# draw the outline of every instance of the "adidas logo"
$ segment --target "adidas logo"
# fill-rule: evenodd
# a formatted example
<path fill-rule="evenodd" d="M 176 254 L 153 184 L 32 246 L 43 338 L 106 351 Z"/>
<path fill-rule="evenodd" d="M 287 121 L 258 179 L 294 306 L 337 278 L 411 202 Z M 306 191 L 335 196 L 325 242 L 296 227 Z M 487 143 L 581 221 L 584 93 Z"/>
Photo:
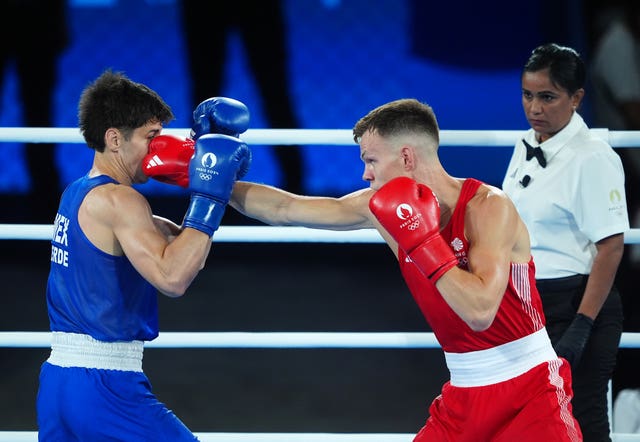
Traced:
<path fill-rule="evenodd" d="M 164 164 L 162 160 L 156 155 L 154 155 L 148 162 L 146 166 L 147 169 Z"/>

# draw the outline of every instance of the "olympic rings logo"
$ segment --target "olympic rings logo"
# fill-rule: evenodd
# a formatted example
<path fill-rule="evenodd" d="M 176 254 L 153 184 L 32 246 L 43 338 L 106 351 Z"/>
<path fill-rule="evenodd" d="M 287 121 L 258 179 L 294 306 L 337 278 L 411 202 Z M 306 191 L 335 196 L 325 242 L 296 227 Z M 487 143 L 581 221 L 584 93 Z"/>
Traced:
<path fill-rule="evenodd" d="M 200 172 L 199 177 L 202 181 L 208 181 L 212 180 L 213 176 L 210 174 L 201 173 Z"/>
<path fill-rule="evenodd" d="M 417 229 L 418 228 L 420 224 L 420 220 L 419 219 L 409 225 L 408 228 L 408 230 L 412 231 Z"/>

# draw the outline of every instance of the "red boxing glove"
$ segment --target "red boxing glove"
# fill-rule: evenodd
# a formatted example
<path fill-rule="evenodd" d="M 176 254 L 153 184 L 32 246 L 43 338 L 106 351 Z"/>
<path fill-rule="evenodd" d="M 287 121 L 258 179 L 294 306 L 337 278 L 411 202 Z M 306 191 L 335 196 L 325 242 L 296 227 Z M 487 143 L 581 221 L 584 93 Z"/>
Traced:
<path fill-rule="evenodd" d="M 159 181 L 170 184 L 186 187 L 189 185 L 189 162 L 195 151 L 194 146 L 195 142 L 191 139 L 184 139 L 169 135 L 158 135 L 151 140 L 149 147 L 149 153 L 143 158 L 142 165 L 142 170 L 145 175 Z"/>
<path fill-rule="evenodd" d="M 435 283 L 448 270 L 457 265 L 458 261 L 451 248 L 442 237 L 439 232 L 440 210 L 438 200 L 430 188 L 407 177 L 399 177 L 390 181 L 380 188 L 370 199 L 369 208 L 381 224 L 424 274 Z"/>

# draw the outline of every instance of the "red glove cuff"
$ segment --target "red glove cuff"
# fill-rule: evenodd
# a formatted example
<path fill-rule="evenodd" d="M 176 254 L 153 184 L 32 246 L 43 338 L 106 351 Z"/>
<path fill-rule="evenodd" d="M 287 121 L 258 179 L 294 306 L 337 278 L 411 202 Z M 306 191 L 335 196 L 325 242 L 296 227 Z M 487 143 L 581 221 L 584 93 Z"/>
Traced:
<path fill-rule="evenodd" d="M 435 283 L 440 277 L 450 269 L 458 264 L 458 260 L 454 254 L 451 248 L 439 234 L 429 238 L 410 253 L 409 257 L 427 277 Z"/>

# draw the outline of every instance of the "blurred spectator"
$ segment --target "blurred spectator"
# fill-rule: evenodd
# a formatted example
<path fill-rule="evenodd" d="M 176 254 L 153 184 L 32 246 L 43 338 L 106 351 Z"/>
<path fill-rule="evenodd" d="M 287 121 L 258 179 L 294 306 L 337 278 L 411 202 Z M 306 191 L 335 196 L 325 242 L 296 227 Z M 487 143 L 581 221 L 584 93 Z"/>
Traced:
<path fill-rule="evenodd" d="M 19 94 L 23 112 L 23 125 L 29 127 L 52 127 L 53 101 L 54 91 L 57 80 L 57 60 L 67 44 L 66 5 L 65 0 L 5 0 L 2 4 L 2 18 L 4 23 L 0 31 L 0 82 L 13 61 L 18 80 Z M 24 206 L 25 212 L 19 215 L 24 222 L 53 223 L 60 194 L 60 182 L 55 162 L 55 145 L 48 143 L 26 145 L 26 159 L 30 181 L 29 201 Z"/>
<path fill-rule="evenodd" d="M 593 102 L 594 126 L 607 128 L 611 130 L 640 130 L 640 3 L 636 0 L 622 0 L 617 7 L 602 15 L 609 18 L 603 32 L 598 39 L 593 53 L 591 73 L 594 93 Z M 640 202 L 637 189 L 640 182 L 640 150 L 633 148 L 618 149 L 626 169 L 629 206 L 633 227 L 638 226 Z M 635 261 L 640 263 L 640 256 L 636 256 Z"/>
<path fill-rule="evenodd" d="M 193 107 L 209 97 L 222 95 L 222 88 L 227 39 L 231 36 L 233 31 L 238 32 L 245 46 L 249 64 L 260 92 L 267 120 L 271 128 L 297 128 L 298 124 L 289 91 L 289 76 L 287 66 L 287 54 L 284 15 L 282 2 L 278 0 L 238 0 L 230 2 L 204 2 L 196 0 L 182 0 L 184 27 L 187 45 L 187 57 L 192 79 L 192 101 Z M 282 187 L 295 193 L 303 193 L 303 169 L 301 151 L 298 146 L 276 147 L 275 154 L 281 168 L 282 178 Z"/>
<path fill-rule="evenodd" d="M 625 389 L 620 391 L 614 403 L 612 420 L 613 422 L 613 432 L 618 433 L 640 433 L 640 389 Z"/>
<path fill-rule="evenodd" d="M 621 0 L 617 8 L 611 10 L 610 14 L 604 14 L 609 19 L 603 33 L 597 41 L 593 55 L 591 71 L 594 90 L 594 117 L 599 127 L 605 127 L 611 130 L 640 130 L 640 3 L 636 0 Z"/>
<path fill-rule="evenodd" d="M 636 0 L 618 0 L 593 7 L 593 32 L 594 47 L 591 71 L 594 94 L 592 98 L 594 121 L 594 127 L 602 127 L 611 130 L 640 130 L 640 3 Z M 618 273 L 619 286 L 623 295 L 624 331 L 629 332 L 640 331 L 640 301 L 635 294 L 637 287 L 637 273 L 640 269 L 640 245 L 627 245 Z M 617 147 L 616 151 L 620 154 L 625 170 L 626 180 L 625 184 L 631 228 L 640 228 L 640 149 Z M 618 398 L 624 395 L 622 390 L 640 388 L 640 379 L 637 375 L 637 365 L 640 361 L 637 349 L 621 350 L 618 356 L 618 362 L 613 381 L 613 396 L 617 405 Z M 629 413 L 637 412 L 630 409 L 627 413 L 627 421 Z M 640 415 L 635 417 L 640 420 Z"/>

